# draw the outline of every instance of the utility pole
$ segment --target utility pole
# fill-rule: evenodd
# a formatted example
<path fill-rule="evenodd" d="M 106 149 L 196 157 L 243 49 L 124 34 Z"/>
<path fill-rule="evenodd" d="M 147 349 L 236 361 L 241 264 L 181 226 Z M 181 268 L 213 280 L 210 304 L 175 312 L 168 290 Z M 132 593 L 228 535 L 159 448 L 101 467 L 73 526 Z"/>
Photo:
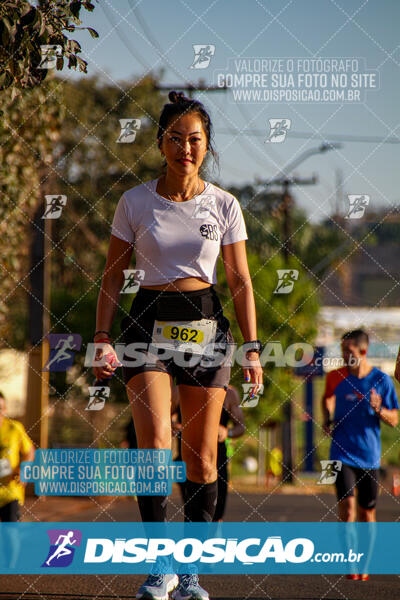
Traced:
<path fill-rule="evenodd" d="M 291 218 L 291 212 L 294 202 L 290 191 L 291 185 L 313 185 L 317 183 L 317 176 L 306 179 L 294 178 L 285 178 L 275 180 L 274 183 L 282 184 L 282 201 L 281 201 L 283 217 L 282 234 L 282 251 L 286 266 L 287 268 L 289 264 L 289 258 L 292 251 L 291 233 L 292 229 Z M 293 483 L 293 418 L 292 401 L 288 398 L 283 407 L 283 411 L 284 419 L 282 425 L 282 481 L 285 483 Z"/>
<path fill-rule="evenodd" d="M 291 178 L 287 175 L 311 156 L 340 148 L 342 144 L 332 143 L 324 143 L 317 147 L 309 149 L 304 152 L 285 167 L 280 174 L 270 180 L 264 182 L 260 181 L 258 182 L 267 186 L 276 185 L 282 185 L 282 196 L 281 207 L 283 215 L 282 238 L 282 253 L 287 267 L 289 260 L 289 256 L 292 252 L 291 237 L 291 210 L 293 206 L 293 200 L 290 191 L 291 185 L 313 185 L 317 183 L 317 177 L 302 179 L 295 177 Z M 293 483 L 293 443 L 292 420 L 292 402 L 290 398 L 285 403 L 283 407 L 282 440 L 282 451 L 283 455 L 282 462 L 282 481 L 285 483 Z"/>
<path fill-rule="evenodd" d="M 294 204 L 292 196 L 290 192 L 290 187 L 293 185 L 313 185 L 317 183 L 317 176 L 306 179 L 302 179 L 295 177 L 290 179 L 288 178 L 277 179 L 274 183 L 281 184 L 283 189 L 282 194 L 282 199 L 281 203 L 283 216 L 283 226 L 282 230 L 283 236 L 282 251 L 286 265 L 288 262 L 289 256 L 292 247 L 291 240 L 291 210 Z"/>
<path fill-rule="evenodd" d="M 344 206 L 343 199 L 343 171 L 339 168 L 335 170 L 335 183 L 336 197 L 335 216 L 339 217 Z"/>
<path fill-rule="evenodd" d="M 25 425 L 31 438 L 37 447 L 48 448 L 48 410 L 49 372 L 42 370 L 48 359 L 50 350 L 47 335 L 50 328 L 49 308 L 50 304 L 50 262 L 49 257 L 51 233 L 51 219 L 42 219 L 46 208 L 44 199 L 38 205 L 33 220 L 31 231 L 30 271 L 29 320 L 29 340 L 31 347 L 28 354 L 28 370 L 27 379 Z"/>

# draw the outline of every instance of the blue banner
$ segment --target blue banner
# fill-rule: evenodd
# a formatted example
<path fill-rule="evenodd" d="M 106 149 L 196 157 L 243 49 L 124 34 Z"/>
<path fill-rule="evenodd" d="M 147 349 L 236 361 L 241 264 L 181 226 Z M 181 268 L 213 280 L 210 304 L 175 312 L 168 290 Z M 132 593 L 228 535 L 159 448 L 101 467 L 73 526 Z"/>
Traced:
<path fill-rule="evenodd" d="M 5 574 L 98 574 L 123 574 L 148 573 L 151 568 L 157 572 L 185 572 L 189 569 L 196 569 L 200 573 L 229 574 L 342 574 L 349 573 L 400 574 L 398 546 L 400 537 L 400 523 L 235 523 L 101 523 L 78 523 L 0 523 L 0 573 Z"/>
<path fill-rule="evenodd" d="M 172 462 L 172 454 L 171 450 L 75 449 L 58 449 L 48 450 L 37 449 L 34 462 L 21 462 L 21 481 L 34 482 L 36 495 L 56 496 L 137 495 L 170 495 L 172 491 L 172 482 L 186 481 L 186 464 L 181 461 Z"/>

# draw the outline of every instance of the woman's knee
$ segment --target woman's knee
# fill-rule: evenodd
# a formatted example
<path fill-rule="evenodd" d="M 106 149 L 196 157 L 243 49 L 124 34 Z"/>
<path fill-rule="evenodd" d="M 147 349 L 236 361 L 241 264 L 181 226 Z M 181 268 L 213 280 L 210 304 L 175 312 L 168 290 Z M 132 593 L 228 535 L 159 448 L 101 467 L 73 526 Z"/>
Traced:
<path fill-rule="evenodd" d="M 148 426 L 146 431 L 136 431 L 137 436 L 138 446 L 140 448 L 163 449 L 171 449 L 171 429 L 167 426 L 162 426 L 152 427 Z"/>
<path fill-rule="evenodd" d="M 160 449 L 171 449 L 171 431 L 170 408 L 171 396 L 169 387 L 171 378 L 170 374 L 155 372 L 143 372 L 131 378 L 127 386 L 127 391 L 132 411 L 133 419 L 139 448 Z"/>
<path fill-rule="evenodd" d="M 216 452 L 211 449 L 204 449 L 197 452 L 193 449 L 189 448 L 182 448 L 182 457 L 186 465 L 187 478 L 192 481 L 199 483 L 209 483 L 215 481 L 217 477 Z"/>

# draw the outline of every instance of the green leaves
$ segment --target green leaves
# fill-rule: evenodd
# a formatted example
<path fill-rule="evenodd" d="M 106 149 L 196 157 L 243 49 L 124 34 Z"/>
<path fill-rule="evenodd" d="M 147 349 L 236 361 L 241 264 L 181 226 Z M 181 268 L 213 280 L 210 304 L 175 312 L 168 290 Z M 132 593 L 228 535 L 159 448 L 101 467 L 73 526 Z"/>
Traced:
<path fill-rule="evenodd" d="M 70 11 L 73 16 L 77 19 L 79 20 L 79 15 L 81 8 L 81 2 L 79 1 L 73 1 L 70 5 Z"/>
<path fill-rule="evenodd" d="M 99 34 L 92 28 L 88 27 L 85 29 L 87 29 L 93 38 L 98 38 L 99 36 Z"/>
<path fill-rule="evenodd" d="M 44 45 L 59 45 L 61 50 L 55 61 L 56 70 L 62 70 L 65 63 L 71 68 L 78 68 L 83 72 L 87 73 L 87 62 L 76 55 L 82 51 L 78 41 L 69 39 L 63 32 L 74 32 L 81 23 L 80 14 L 82 7 L 91 12 L 95 7 L 94 3 L 83 0 L 43 0 L 38 7 L 25 0 L 3 0 L 0 4 L 0 92 L 12 86 L 19 90 L 36 87 L 46 78 L 49 67 L 41 68 L 41 59 Z M 98 38 L 99 34 L 92 27 L 79 27 L 88 30 L 92 38 Z"/>
<path fill-rule="evenodd" d="M 57 88 L 58 83 L 50 80 L 32 90 L 19 89 L 15 85 L 2 92 L 1 98 L 0 141 L 0 196 L 2 200 L 0 204 L 0 270 L 2 274 L 2 303 L 0 303 L 0 335 L 9 339 L 15 335 L 23 345 L 24 331 L 16 331 L 15 323 L 11 323 L 9 311 L 16 308 L 22 311 L 25 305 L 29 283 L 26 276 L 29 270 L 28 260 L 31 220 L 39 201 L 43 199 L 41 183 L 51 179 L 51 170 L 45 170 L 44 159 L 52 156 L 60 127 L 62 106 L 60 92 Z M 6 86 L 9 74 L 4 72 L 0 76 L 0 85 Z"/>

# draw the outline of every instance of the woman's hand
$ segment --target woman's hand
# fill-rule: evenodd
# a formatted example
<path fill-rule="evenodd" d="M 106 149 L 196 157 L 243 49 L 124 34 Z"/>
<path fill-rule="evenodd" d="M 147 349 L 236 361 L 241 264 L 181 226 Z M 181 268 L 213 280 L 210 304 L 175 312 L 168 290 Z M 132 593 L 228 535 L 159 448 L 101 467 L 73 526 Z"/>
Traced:
<path fill-rule="evenodd" d="M 259 353 L 255 351 L 249 351 L 245 353 L 246 363 L 252 363 L 248 366 L 243 366 L 244 377 L 246 382 L 254 383 L 250 391 L 249 396 L 251 398 L 256 395 L 259 390 L 259 385 L 263 385 L 263 372 L 259 357 Z"/>
<path fill-rule="evenodd" d="M 102 366 L 94 366 L 93 371 L 97 381 L 101 381 L 112 377 L 117 367 L 122 366 L 114 349 L 111 343 L 105 342 L 97 342 L 95 337 L 96 350 L 95 355 L 95 362 L 99 361 L 103 358 L 106 360 Z"/>

